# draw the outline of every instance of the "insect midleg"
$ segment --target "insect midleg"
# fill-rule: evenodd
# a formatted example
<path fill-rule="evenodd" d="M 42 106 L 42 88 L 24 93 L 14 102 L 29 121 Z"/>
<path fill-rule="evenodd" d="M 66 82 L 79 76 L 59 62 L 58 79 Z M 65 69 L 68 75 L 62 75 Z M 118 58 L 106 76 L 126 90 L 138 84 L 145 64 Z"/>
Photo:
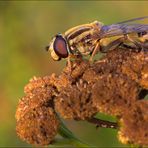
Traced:
<path fill-rule="evenodd" d="M 96 44 L 96 45 L 89 59 L 90 62 L 92 62 L 94 55 L 95 57 L 96 52 L 100 51 L 100 44 L 98 40 Z"/>

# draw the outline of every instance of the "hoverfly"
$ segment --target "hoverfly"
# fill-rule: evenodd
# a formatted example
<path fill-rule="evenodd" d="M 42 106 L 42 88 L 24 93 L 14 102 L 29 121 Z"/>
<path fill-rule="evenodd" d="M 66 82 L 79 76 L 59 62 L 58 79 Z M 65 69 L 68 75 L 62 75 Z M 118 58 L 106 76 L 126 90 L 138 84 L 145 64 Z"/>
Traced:
<path fill-rule="evenodd" d="M 103 25 L 103 23 L 96 21 L 92 22 L 92 23 L 80 25 L 72 28 L 68 30 L 64 33 L 62 34 L 58 34 L 55 36 L 47 47 L 47 50 L 51 52 L 51 57 L 55 60 L 60 60 L 63 58 L 75 57 L 80 55 L 83 56 L 87 55 L 91 55 L 90 60 L 92 60 L 93 56 L 98 52 L 107 52 L 108 50 L 112 50 L 119 46 L 123 46 L 126 42 L 131 43 L 136 47 L 145 48 L 145 41 L 147 44 L 148 40 L 148 24 L 133 24 L 134 21 L 141 20 L 148 18 L 148 16 L 137 18 L 109 25 Z M 106 40 L 110 40 L 111 38 L 115 38 L 108 43 L 106 43 Z"/>

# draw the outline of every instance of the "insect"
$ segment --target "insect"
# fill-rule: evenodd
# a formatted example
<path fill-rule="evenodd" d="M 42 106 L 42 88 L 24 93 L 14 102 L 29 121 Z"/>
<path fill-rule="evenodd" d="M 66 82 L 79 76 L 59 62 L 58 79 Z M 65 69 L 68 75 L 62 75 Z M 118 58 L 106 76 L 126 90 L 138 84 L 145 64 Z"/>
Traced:
<path fill-rule="evenodd" d="M 47 47 L 46 47 L 49 52 L 50 50 L 51 56 L 52 58 L 57 61 L 62 59 L 63 58 L 67 58 L 81 56 L 91 55 L 90 57 L 90 61 L 91 61 L 95 54 L 100 51 L 101 52 L 107 52 L 108 50 L 112 50 L 119 46 L 126 46 L 126 43 L 132 43 L 131 48 L 145 48 L 145 46 L 148 41 L 148 24 L 133 24 L 134 21 L 148 19 L 148 15 L 144 17 L 136 18 L 114 24 L 108 25 L 103 25 L 103 23 L 96 21 L 92 22 L 92 23 L 80 25 L 72 28 L 66 31 L 65 33 L 61 34 L 57 34 L 52 40 Z"/>

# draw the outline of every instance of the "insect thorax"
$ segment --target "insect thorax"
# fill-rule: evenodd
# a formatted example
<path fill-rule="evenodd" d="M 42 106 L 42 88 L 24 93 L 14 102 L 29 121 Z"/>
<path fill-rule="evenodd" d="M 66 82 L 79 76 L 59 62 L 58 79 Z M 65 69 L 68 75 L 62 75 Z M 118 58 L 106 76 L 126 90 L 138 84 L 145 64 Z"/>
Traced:
<path fill-rule="evenodd" d="M 95 22 L 88 24 L 86 24 L 75 27 L 71 29 L 66 32 L 65 33 L 65 37 L 67 40 L 68 45 L 69 43 L 70 52 L 73 54 L 79 54 L 86 55 L 90 54 L 93 50 L 95 46 L 96 40 L 98 39 L 98 35 L 100 30 L 102 26 L 102 24 L 96 21 Z"/>

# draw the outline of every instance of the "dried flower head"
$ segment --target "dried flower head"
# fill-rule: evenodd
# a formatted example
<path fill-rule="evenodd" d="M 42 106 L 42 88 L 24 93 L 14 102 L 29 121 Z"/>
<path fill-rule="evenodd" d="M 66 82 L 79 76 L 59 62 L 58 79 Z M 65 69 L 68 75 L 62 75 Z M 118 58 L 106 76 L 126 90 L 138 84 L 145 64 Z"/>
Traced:
<path fill-rule="evenodd" d="M 42 106 L 43 107 L 37 107 L 32 109 L 24 114 L 24 116 L 20 118 L 20 119 L 17 123 L 16 129 L 17 133 L 21 139 L 22 139 L 31 144 L 38 145 L 46 145 L 50 144 L 53 140 L 56 134 L 59 127 L 59 122 L 56 117 L 54 113 L 53 109 Z"/>
<path fill-rule="evenodd" d="M 148 52 L 146 51 L 144 52 L 142 51 L 138 53 L 134 52 L 130 52 L 130 55 L 126 57 L 126 61 L 125 59 L 124 61 L 121 68 L 122 69 L 122 73 L 125 74 L 133 80 L 137 82 L 141 87 L 148 89 Z"/>
<path fill-rule="evenodd" d="M 98 112 L 97 108 L 94 106 L 92 101 L 91 94 L 91 85 L 87 85 L 86 83 L 81 80 L 79 85 L 78 82 L 76 84 L 66 88 L 63 90 L 57 99 L 55 99 L 55 107 L 56 111 L 60 113 L 63 118 L 67 119 L 84 120 L 91 117 Z"/>
<path fill-rule="evenodd" d="M 133 81 L 129 78 L 123 75 L 119 75 L 115 74 L 117 75 L 105 75 L 102 78 L 98 79 L 92 90 L 93 94 L 92 99 L 93 97 L 93 102 L 100 112 L 102 112 L 108 114 L 118 116 L 122 116 L 120 115 L 124 114 L 124 108 L 129 108 L 133 102 L 137 100 L 138 98 L 138 88 L 139 88 L 136 82 Z"/>
<path fill-rule="evenodd" d="M 60 124 L 55 113 L 58 112 L 64 119 L 85 120 L 96 124 L 96 119 L 93 118 L 96 113 L 101 112 L 107 114 L 116 116 L 118 120 L 120 120 L 120 125 L 119 138 L 121 142 L 128 143 L 128 142 L 142 145 L 146 145 L 147 143 L 146 139 L 148 134 L 146 125 L 148 124 L 147 104 L 147 100 L 143 100 L 148 93 L 148 52 L 146 51 L 135 52 L 123 49 L 116 49 L 109 52 L 101 59 L 92 63 L 83 59 L 78 59 L 72 62 L 70 71 L 68 66 L 64 68 L 59 77 L 54 74 L 41 78 L 34 77 L 26 86 L 24 90 L 26 95 L 20 100 L 16 111 L 17 127 L 16 127 L 18 135 L 24 140 L 31 144 L 42 145 L 46 145 L 50 143 L 54 140 L 54 136 L 56 135 Z M 105 122 L 102 122 L 103 126 L 106 127 Z M 136 132 L 134 131 L 134 127 L 136 127 Z M 117 127 L 115 123 L 113 127 Z M 112 127 L 111 124 L 107 127 Z M 139 134 L 142 137 L 138 137 Z"/>
<path fill-rule="evenodd" d="M 54 138 L 58 131 L 59 126 L 59 122 L 57 118 L 54 109 L 53 100 L 56 94 L 55 89 L 52 85 L 54 85 L 52 83 L 56 76 L 53 76 L 49 77 L 47 76 L 43 78 L 38 78 L 34 77 L 34 78 L 30 80 L 30 83 L 26 85 L 25 90 L 24 90 L 26 94 L 19 102 L 16 113 L 17 124 L 16 125 L 17 134 L 18 134 L 20 138 L 26 141 L 31 144 L 40 145 L 47 145 L 52 142 Z M 52 77 L 52 82 L 51 80 Z"/>
<path fill-rule="evenodd" d="M 16 117 L 17 121 L 22 117 L 23 117 L 25 113 L 29 111 L 31 109 L 33 109 L 39 106 L 45 105 L 53 108 L 53 104 L 52 101 L 54 97 L 54 89 L 49 82 L 50 78 L 48 77 L 40 78 L 40 77 L 38 78 L 34 78 L 29 82 L 31 83 L 27 84 L 25 88 L 26 96 L 20 99 L 17 109 L 16 113 Z M 49 81 L 46 82 L 44 81 L 45 79 Z"/>
<path fill-rule="evenodd" d="M 130 108 L 125 110 L 123 118 L 120 119 L 120 129 L 118 133 L 119 140 L 123 143 L 125 144 L 129 143 L 141 145 L 145 146 L 148 145 L 148 101 L 146 100 L 140 100 L 133 104 Z"/>

